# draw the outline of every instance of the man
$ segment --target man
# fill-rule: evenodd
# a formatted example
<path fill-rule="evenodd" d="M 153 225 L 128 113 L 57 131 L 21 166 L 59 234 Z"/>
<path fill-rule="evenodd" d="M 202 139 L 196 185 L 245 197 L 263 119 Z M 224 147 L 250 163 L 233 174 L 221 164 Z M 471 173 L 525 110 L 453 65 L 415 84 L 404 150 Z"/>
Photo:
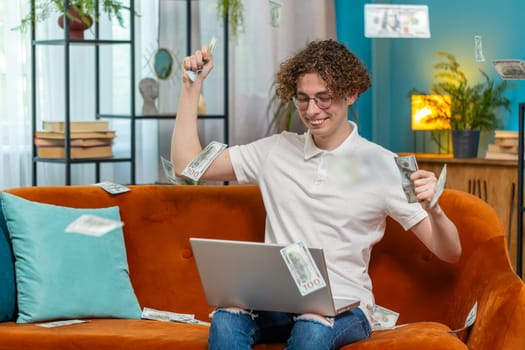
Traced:
<path fill-rule="evenodd" d="M 246 349 L 257 343 L 287 342 L 287 349 L 334 349 L 370 336 L 374 301 L 368 267 L 372 246 L 380 240 L 384 233 L 386 217 L 390 216 L 413 233 L 440 259 L 453 263 L 460 257 L 461 249 L 457 230 L 438 205 L 429 207 L 435 192 L 436 180 L 434 173 L 418 170 L 411 175 L 418 203 L 408 203 L 401 186 L 401 178 L 394 159 L 395 154 L 359 136 L 356 124 L 347 120 L 347 110 L 371 84 L 366 69 L 344 45 L 332 40 L 313 41 L 282 64 L 276 79 L 279 98 L 293 100 L 308 131 L 302 135 L 286 132 L 261 139 L 246 145 L 230 147 L 222 152 L 203 175 L 202 180 L 231 181 L 259 184 L 267 213 L 265 239 L 267 243 L 288 244 L 302 240 L 307 246 L 324 248 L 331 285 L 335 296 L 357 299 L 361 302 L 359 307 L 331 318 L 313 314 L 297 315 L 276 312 L 252 311 L 231 308 L 217 310 L 213 315 L 209 341 L 210 349 Z M 176 173 L 180 176 L 184 167 L 202 150 L 197 133 L 197 106 L 202 83 L 213 67 L 213 60 L 206 47 L 183 60 L 184 70 L 201 71 L 194 83 L 184 76 L 178 111 L 172 138 L 172 158 Z"/>

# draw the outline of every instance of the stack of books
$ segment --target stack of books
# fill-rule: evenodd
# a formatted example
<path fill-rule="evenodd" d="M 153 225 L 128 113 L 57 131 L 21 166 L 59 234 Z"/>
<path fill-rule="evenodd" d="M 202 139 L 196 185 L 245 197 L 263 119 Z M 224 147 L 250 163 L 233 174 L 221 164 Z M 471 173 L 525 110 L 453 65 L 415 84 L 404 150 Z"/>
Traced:
<path fill-rule="evenodd" d="M 518 131 L 499 130 L 495 130 L 495 136 L 494 143 L 488 145 L 486 156 L 487 159 L 518 160 Z"/>
<path fill-rule="evenodd" d="M 70 121 L 70 159 L 89 158 L 108 158 L 113 156 L 112 146 L 115 135 L 115 131 L 109 130 L 109 121 L 103 121 L 97 120 L 93 121 Z M 41 158 L 65 158 L 66 154 L 65 149 L 65 122 L 57 121 L 43 121 L 43 125 L 42 130 L 36 132 L 34 141 L 37 148 L 37 156 Z"/>

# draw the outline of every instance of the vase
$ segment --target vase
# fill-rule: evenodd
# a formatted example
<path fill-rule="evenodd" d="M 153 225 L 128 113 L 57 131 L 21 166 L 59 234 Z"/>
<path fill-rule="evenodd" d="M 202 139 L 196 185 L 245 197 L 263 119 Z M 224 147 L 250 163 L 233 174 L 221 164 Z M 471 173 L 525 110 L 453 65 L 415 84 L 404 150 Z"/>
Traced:
<path fill-rule="evenodd" d="M 93 22 L 92 17 L 87 15 L 82 16 L 73 8 L 75 7 L 70 6 L 67 11 L 70 17 L 69 22 L 69 39 L 80 40 L 84 40 L 84 31 L 92 26 Z M 65 23 L 64 15 L 60 15 L 58 19 L 58 23 L 61 28 L 64 28 Z"/>
<path fill-rule="evenodd" d="M 479 143 L 480 131 L 478 130 L 452 130 L 452 136 L 453 154 L 455 158 L 476 158 L 478 153 L 478 147 Z"/>

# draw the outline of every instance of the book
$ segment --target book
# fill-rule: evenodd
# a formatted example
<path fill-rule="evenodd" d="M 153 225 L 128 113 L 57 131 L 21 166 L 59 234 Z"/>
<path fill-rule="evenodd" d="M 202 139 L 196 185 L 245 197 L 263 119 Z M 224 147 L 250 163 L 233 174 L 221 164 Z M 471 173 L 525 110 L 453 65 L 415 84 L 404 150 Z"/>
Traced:
<path fill-rule="evenodd" d="M 109 131 L 109 121 L 95 120 L 93 121 L 70 121 L 70 132 L 95 131 Z M 65 132 L 65 121 L 43 121 L 42 124 L 43 130 L 48 131 Z"/>
<path fill-rule="evenodd" d="M 74 139 L 70 140 L 70 145 L 73 146 L 87 147 L 96 146 L 101 146 L 110 145 L 113 143 L 113 139 L 109 138 L 100 138 L 102 139 L 95 138 L 90 139 Z M 57 146 L 64 147 L 64 139 L 53 139 L 39 138 L 35 138 L 35 146 Z"/>
<path fill-rule="evenodd" d="M 517 138 L 495 138 L 494 143 L 496 145 L 503 147 L 518 147 L 519 141 Z"/>
<path fill-rule="evenodd" d="M 70 139 L 113 139 L 115 136 L 115 131 L 81 131 L 79 132 L 70 132 Z M 65 136 L 64 132 L 48 131 L 35 131 L 35 137 L 41 139 L 59 139 L 64 140 Z"/>
<path fill-rule="evenodd" d="M 491 152 L 507 153 L 512 154 L 517 154 L 518 152 L 518 146 L 516 145 L 507 145 L 493 144 L 489 144 L 487 148 L 488 151 Z"/>
<path fill-rule="evenodd" d="M 510 160 L 518 160 L 518 154 L 509 153 L 503 152 L 499 152 L 487 151 L 486 154 L 485 158 L 488 159 Z"/>
<path fill-rule="evenodd" d="M 70 155 L 71 159 L 77 158 L 108 158 L 113 156 L 112 146 L 96 146 L 92 147 L 70 147 Z M 65 147 L 55 146 L 41 146 L 37 148 L 37 156 L 41 158 L 65 158 Z"/>
<path fill-rule="evenodd" d="M 495 130 L 495 138 L 518 138 L 518 131 L 504 130 Z"/>

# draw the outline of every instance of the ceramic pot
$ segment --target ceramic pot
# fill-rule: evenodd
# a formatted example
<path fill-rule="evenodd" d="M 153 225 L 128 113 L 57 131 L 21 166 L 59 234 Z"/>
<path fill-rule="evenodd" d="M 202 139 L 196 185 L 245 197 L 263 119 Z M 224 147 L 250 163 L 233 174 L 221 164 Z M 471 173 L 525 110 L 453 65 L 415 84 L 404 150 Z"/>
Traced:
<path fill-rule="evenodd" d="M 72 7 L 70 6 L 66 12 L 70 15 L 69 26 L 69 39 L 84 40 L 84 31 L 92 26 L 93 20 L 91 16 L 87 16 L 87 23 L 82 20 L 82 16 Z M 64 21 L 65 23 L 64 15 L 60 15 L 58 19 L 58 23 L 61 28 L 64 28 Z"/>
<path fill-rule="evenodd" d="M 480 131 L 478 130 L 452 130 L 452 136 L 453 154 L 455 158 L 476 158 L 478 153 L 478 147 L 479 143 Z"/>

